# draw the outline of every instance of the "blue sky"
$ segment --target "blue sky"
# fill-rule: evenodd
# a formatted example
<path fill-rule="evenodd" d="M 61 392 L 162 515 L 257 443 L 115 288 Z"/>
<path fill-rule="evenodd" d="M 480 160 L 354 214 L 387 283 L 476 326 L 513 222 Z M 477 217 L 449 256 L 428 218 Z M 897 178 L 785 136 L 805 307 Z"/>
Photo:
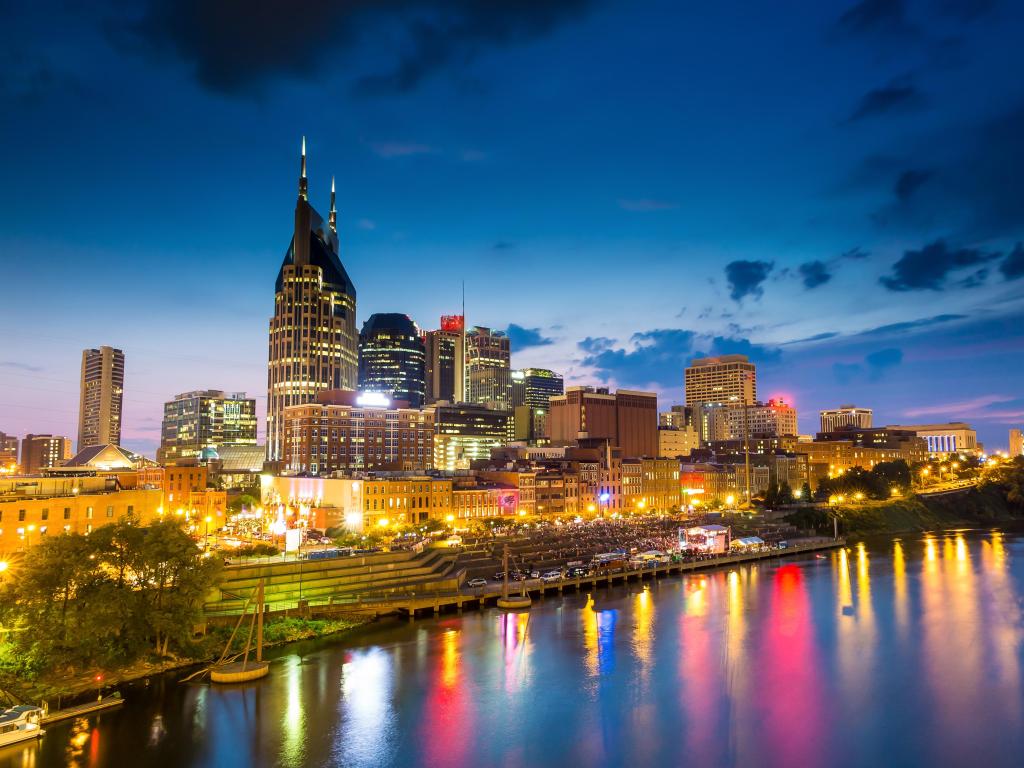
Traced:
<path fill-rule="evenodd" d="M 325 211 L 331 176 L 336 175 L 343 258 L 358 289 L 359 322 L 375 311 L 405 311 L 426 328 L 457 308 L 465 279 L 469 322 L 512 329 L 515 365 L 544 365 L 563 372 L 571 382 L 658 389 L 665 407 L 682 399 L 682 368 L 696 353 L 749 352 L 760 365 L 760 394 L 792 397 L 805 432 L 815 430 L 817 409 L 850 402 L 875 408 L 879 423 L 968 419 L 992 447 L 1005 446 L 1007 429 L 1024 423 L 1024 249 L 1024 83 L 1019 76 L 1024 9 L 1008 0 L 874 0 L 808 3 L 720 2 L 394 0 L 304 3 L 167 1 L 21 4 L 0 0 L 5 20 L 0 57 L 0 248 L 5 288 L 0 317 L 0 431 L 75 433 L 80 349 L 109 343 L 127 351 L 125 443 L 151 453 L 157 442 L 162 401 L 197 387 L 246 390 L 265 401 L 266 332 L 275 275 L 290 234 L 301 135 L 307 135 L 311 199 Z"/>

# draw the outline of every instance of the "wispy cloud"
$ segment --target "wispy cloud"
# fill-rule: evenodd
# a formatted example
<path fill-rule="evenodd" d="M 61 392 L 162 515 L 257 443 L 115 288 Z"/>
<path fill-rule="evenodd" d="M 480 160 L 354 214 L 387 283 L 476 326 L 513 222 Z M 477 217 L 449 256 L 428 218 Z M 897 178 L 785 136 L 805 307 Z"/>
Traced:
<path fill-rule="evenodd" d="M 30 372 L 38 372 L 43 370 L 44 368 L 23 363 L 12 361 L 0 361 L 0 368 Z"/>
<path fill-rule="evenodd" d="M 366 218 L 362 218 L 357 221 L 357 225 L 360 229 L 367 230 L 375 230 L 377 226 L 376 222 L 370 219 Z"/>
<path fill-rule="evenodd" d="M 370 142 L 370 147 L 373 152 L 380 157 L 387 159 L 439 153 L 436 148 L 426 144 L 414 142 L 390 141 Z"/>
<path fill-rule="evenodd" d="M 942 416 L 948 418 L 982 418 L 993 415 L 994 412 L 984 412 L 990 406 L 1011 402 L 1017 398 L 1005 395 L 991 394 L 981 396 L 966 400 L 936 404 L 932 405 L 909 409 L 903 413 L 907 416 L 913 418 L 928 416 Z"/>

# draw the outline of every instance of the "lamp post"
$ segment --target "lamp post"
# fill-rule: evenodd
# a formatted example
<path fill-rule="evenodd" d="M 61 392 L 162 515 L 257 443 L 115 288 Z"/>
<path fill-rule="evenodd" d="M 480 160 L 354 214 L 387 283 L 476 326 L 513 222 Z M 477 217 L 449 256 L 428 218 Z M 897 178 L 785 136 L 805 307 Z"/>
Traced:
<path fill-rule="evenodd" d="M 208 515 L 205 518 L 205 536 L 204 549 L 209 551 L 209 528 L 212 521 L 212 517 Z"/>

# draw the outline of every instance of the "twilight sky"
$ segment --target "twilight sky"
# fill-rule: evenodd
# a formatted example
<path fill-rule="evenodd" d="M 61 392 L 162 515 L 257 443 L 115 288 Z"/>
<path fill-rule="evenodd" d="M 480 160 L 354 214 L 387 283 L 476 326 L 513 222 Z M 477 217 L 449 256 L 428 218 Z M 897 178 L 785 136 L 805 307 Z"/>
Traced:
<path fill-rule="evenodd" d="M 326 214 L 331 175 L 336 175 L 343 259 L 357 287 L 359 324 L 375 311 L 404 311 L 427 329 L 458 308 L 464 278 L 469 323 L 510 329 L 514 364 L 552 367 L 574 382 L 659 390 L 662 408 L 681 400 L 683 366 L 698 353 L 748 352 L 759 365 L 760 394 L 795 401 L 803 432 L 816 430 L 818 409 L 850 402 L 875 408 L 877 423 L 969 420 L 991 448 L 1006 447 L 1008 427 L 1024 424 L 1024 65 L 1021 61 L 1024 7 L 1009 0 L 846 0 L 797 3 L 735 0 L 701 4 L 676 0 L 353 0 L 281 3 L 276 0 L 109 0 L 88 4 L 0 0 L 0 276 L 0 431 L 76 434 L 80 349 L 108 343 L 126 350 L 125 445 L 152 454 L 158 442 L 162 402 L 180 391 L 207 388 L 249 391 L 265 406 L 267 321 L 272 311 L 274 278 L 290 237 L 301 134 L 307 135 L 311 201 Z"/>

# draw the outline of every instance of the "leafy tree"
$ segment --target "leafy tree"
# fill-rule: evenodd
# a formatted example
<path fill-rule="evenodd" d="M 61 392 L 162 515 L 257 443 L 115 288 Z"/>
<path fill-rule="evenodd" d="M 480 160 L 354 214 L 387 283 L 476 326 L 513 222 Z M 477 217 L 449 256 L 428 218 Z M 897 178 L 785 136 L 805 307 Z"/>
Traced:
<path fill-rule="evenodd" d="M 778 488 L 778 496 L 780 504 L 789 504 L 793 502 L 793 492 L 791 487 L 788 482 L 782 482 Z"/>
<path fill-rule="evenodd" d="M 804 482 L 801 488 L 800 495 L 800 500 L 804 502 L 811 502 L 814 497 L 810 486 L 808 482 Z"/>
<path fill-rule="evenodd" d="M 249 509 L 259 506 L 259 500 L 248 494 L 242 494 L 233 498 L 228 504 L 229 511 L 236 514 L 242 511 L 243 507 Z"/>

